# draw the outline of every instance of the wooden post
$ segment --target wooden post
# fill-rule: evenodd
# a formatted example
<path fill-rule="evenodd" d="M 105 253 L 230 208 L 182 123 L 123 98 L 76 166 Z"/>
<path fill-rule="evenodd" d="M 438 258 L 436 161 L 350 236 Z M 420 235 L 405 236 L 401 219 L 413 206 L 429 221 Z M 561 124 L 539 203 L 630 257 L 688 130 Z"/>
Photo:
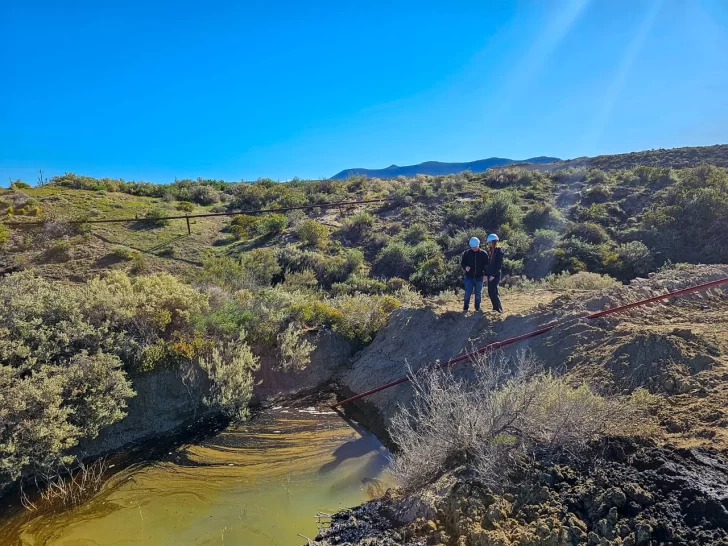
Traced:
<path fill-rule="evenodd" d="M 188 234 L 191 234 L 191 230 L 189 216 L 186 216 L 187 230 L 188 228 Z"/>

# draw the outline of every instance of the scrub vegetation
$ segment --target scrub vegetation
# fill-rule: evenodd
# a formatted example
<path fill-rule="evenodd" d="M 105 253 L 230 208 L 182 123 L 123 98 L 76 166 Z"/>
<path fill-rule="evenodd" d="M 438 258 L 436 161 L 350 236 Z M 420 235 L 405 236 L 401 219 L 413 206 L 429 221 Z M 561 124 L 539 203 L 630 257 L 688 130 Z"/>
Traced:
<path fill-rule="evenodd" d="M 180 180 L 164 185 L 65 174 L 36 189 L 20 182 L 0 192 L 0 218 L 5 222 L 42 222 L 41 226 L 0 229 L 0 483 L 70 463 L 70 449 L 124 416 L 134 375 L 194 363 L 206 374 L 210 386 L 205 401 L 234 418 L 245 419 L 260 356 L 275 354 L 282 369 L 297 371 L 309 364 L 319 332 L 332 331 L 348 339 L 355 348 L 367 345 L 399 306 L 420 306 L 427 297 L 457 288 L 462 280 L 458 260 L 470 236 L 498 232 L 506 250 L 504 285 L 513 289 L 592 290 L 632 279 L 676 262 L 728 263 L 728 174 L 723 167 L 682 162 L 681 168 L 638 166 L 627 169 L 571 168 L 549 172 L 507 168 L 480 173 L 381 180 L 358 177 L 342 180 L 227 182 L 212 180 Z M 518 386 L 563 393 L 566 385 L 543 373 Z M 189 235 L 185 220 L 164 220 L 165 216 L 232 211 L 236 216 L 191 218 Z M 387 203 L 336 208 L 315 207 L 324 203 L 379 198 Z M 309 206 L 315 208 L 258 215 L 254 210 Z M 612 404 L 578 390 L 574 392 L 595 407 Z M 89 220 L 128 218 L 125 224 L 91 224 Z M 503 382 L 493 393 L 502 397 Z"/>

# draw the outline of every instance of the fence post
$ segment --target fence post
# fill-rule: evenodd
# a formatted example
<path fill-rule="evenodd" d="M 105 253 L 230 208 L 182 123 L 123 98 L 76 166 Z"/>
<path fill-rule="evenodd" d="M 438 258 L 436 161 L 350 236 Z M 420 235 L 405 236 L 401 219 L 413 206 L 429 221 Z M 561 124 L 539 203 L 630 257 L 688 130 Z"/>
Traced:
<path fill-rule="evenodd" d="M 191 234 L 191 230 L 189 216 L 185 215 L 187 225 L 188 233 L 189 234 Z"/>

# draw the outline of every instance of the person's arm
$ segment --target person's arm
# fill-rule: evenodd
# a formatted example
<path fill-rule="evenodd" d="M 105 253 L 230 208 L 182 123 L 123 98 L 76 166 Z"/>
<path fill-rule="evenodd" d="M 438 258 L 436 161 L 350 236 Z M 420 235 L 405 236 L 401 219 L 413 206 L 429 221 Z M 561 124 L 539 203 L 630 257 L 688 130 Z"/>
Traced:
<path fill-rule="evenodd" d="M 502 248 L 499 248 L 496 254 L 495 265 L 495 273 L 500 273 L 502 268 L 503 261 L 505 252 Z"/>
<path fill-rule="evenodd" d="M 470 267 L 467 262 L 469 261 L 465 258 L 468 256 L 468 251 L 466 251 L 462 254 L 461 263 L 461 269 L 462 269 L 466 272 L 470 272 Z"/>

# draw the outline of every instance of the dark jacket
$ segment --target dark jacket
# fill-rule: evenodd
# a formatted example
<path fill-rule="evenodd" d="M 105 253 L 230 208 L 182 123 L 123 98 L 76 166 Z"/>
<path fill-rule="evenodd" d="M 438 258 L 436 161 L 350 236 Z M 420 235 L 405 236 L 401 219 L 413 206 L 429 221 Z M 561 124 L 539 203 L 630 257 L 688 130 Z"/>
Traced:
<path fill-rule="evenodd" d="M 488 260 L 488 256 L 484 249 L 479 249 L 477 253 L 471 249 L 469 249 L 463 253 L 461 260 L 461 266 L 464 271 L 467 266 L 471 268 L 469 272 L 465 271 L 465 276 L 472 278 L 480 278 L 484 276 L 486 267 Z"/>
<path fill-rule="evenodd" d="M 501 271 L 505 252 L 502 247 L 497 247 L 495 251 L 495 255 L 494 262 L 491 264 L 490 257 L 491 259 L 490 252 L 488 252 L 488 261 L 485 273 L 488 276 L 496 276 L 501 274 Z"/>

